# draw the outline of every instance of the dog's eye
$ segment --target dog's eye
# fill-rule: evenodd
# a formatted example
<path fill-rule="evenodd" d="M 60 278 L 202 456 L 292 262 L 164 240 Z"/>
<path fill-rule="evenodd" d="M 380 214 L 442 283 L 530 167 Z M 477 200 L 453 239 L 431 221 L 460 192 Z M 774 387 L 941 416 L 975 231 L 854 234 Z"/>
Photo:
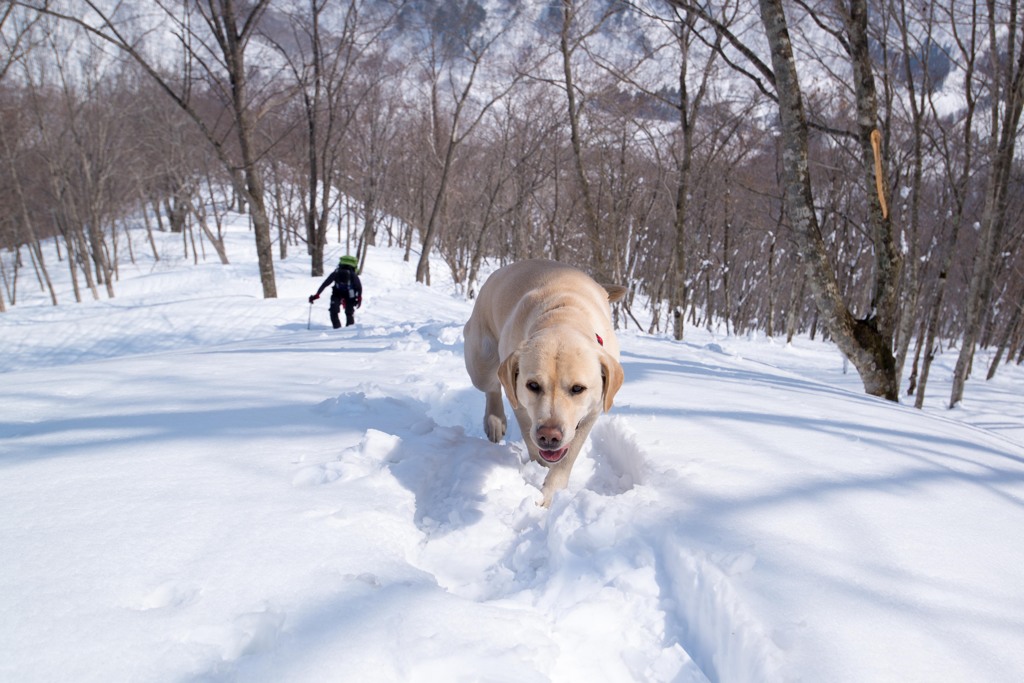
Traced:
<path fill-rule="evenodd" d="M 538 382 L 534 381 L 529 381 L 525 384 L 528 390 L 534 393 L 541 393 L 541 388 Z"/>
<path fill-rule="evenodd" d="M 574 396 L 582 393 L 586 391 L 586 387 L 581 385 L 576 384 L 571 387 L 571 392 Z"/>

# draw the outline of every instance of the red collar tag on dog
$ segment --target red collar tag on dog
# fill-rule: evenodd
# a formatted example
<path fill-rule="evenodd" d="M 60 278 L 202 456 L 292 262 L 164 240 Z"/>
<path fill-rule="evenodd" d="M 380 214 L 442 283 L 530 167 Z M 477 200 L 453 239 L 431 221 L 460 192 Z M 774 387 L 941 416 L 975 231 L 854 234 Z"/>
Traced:
<path fill-rule="evenodd" d="M 603 340 L 600 335 L 599 335 L 595 333 L 595 336 L 599 345 L 603 346 Z"/>

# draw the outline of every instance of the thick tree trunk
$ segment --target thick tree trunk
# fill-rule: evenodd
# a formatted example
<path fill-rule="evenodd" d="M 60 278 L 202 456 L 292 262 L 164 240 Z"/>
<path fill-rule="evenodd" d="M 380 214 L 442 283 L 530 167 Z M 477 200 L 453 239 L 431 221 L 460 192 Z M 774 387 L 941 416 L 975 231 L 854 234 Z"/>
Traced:
<path fill-rule="evenodd" d="M 271 228 L 264 201 L 264 191 L 261 174 L 256 167 L 253 165 L 246 169 L 246 179 L 247 193 L 254 230 L 260 276 L 264 298 L 277 298 L 277 293 L 273 262 L 273 248 Z"/>
<path fill-rule="evenodd" d="M 218 36 L 232 84 L 232 99 L 239 150 L 241 155 L 245 194 L 253 224 L 259 271 L 264 298 L 277 298 L 273 258 L 273 248 L 271 227 L 265 204 L 265 190 L 262 173 L 259 167 L 253 144 L 254 126 L 247 89 L 247 75 L 244 59 L 244 53 L 248 34 L 239 31 L 236 25 L 236 11 L 232 0 L 221 0 L 220 19 L 223 31 Z M 250 12 L 257 13 L 262 9 L 252 8 Z M 259 6 L 263 7 L 267 4 L 260 1 Z"/>
<path fill-rule="evenodd" d="M 891 328 L 888 336 L 877 327 L 877 319 L 855 320 L 841 297 L 834 270 L 829 260 L 816 217 L 810 179 L 808 156 L 808 130 L 787 23 L 780 0 L 760 0 L 761 15 L 771 50 L 782 130 L 784 202 L 798 250 L 821 321 L 840 350 L 856 366 L 867 393 L 894 401 L 898 401 L 898 385 L 891 345 Z M 893 296 L 889 291 L 876 291 L 876 306 L 885 305 Z M 891 273 L 877 275 L 876 281 L 888 283 Z M 891 317 L 882 318 L 883 325 L 891 325 Z M 877 207 L 879 199 L 876 194 L 873 201 Z"/>
<path fill-rule="evenodd" d="M 853 69 L 856 94 L 858 137 L 861 147 L 863 180 L 875 258 L 874 289 L 872 296 L 872 325 L 889 345 L 889 355 L 892 355 L 892 343 L 895 336 L 902 261 L 891 224 L 891 213 L 888 208 L 889 186 L 883 163 L 882 137 L 878 129 L 878 114 L 877 97 L 867 32 L 867 0 L 852 0 L 849 4 L 851 10 L 848 23 L 849 49 Z"/>

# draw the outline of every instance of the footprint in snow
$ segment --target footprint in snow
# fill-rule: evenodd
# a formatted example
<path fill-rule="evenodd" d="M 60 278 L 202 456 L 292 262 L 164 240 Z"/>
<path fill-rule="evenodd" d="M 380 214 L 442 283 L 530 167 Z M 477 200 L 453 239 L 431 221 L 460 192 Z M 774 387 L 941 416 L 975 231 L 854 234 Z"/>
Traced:
<path fill-rule="evenodd" d="M 174 581 L 165 581 L 134 602 L 132 607 L 139 611 L 145 611 L 176 608 L 188 605 L 195 601 L 199 593 L 198 589 L 181 585 Z"/>
<path fill-rule="evenodd" d="M 401 439 L 395 435 L 369 428 L 364 434 L 359 443 L 343 450 L 336 460 L 303 467 L 293 476 L 292 485 L 297 488 L 329 484 L 339 480 L 348 481 L 373 474 L 381 469 L 383 463 L 390 459 L 401 443 Z"/>
<path fill-rule="evenodd" d="M 315 407 L 314 411 L 338 422 L 340 426 L 366 431 L 370 429 L 399 434 L 410 432 L 414 434 L 422 434 L 430 432 L 435 424 L 427 415 L 428 407 L 425 403 L 412 399 L 391 397 L 382 389 L 374 385 L 367 385 L 363 390 L 343 393 L 335 398 L 323 401 Z"/>
<path fill-rule="evenodd" d="M 378 387 L 368 385 L 361 391 L 349 392 L 319 404 L 315 410 L 349 428 L 363 430 L 363 437 L 359 443 L 344 450 L 333 460 L 303 467 L 293 475 L 292 484 L 298 488 L 352 480 L 386 471 L 416 497 L 415 523 L 423 531 L 433 536 L 442 535 L 476 522 L 482 517 L 483 487 L 491 470 L 506 463 L 501 456 L 506 450 L 489 442 L 467 436 L 462 426 L 439 426 L 428 414 L 428 405 L 421 400 L 388 396 Z"/>
<path fill-rule="evenodd" d="M 183 640 L 190 650 L 208 660 L 208 670 L 198 676 L 196 680 L 233 680 L 246 678 L 235 669 L 247 658 L 262 655 L 275 650 L 283 632 L 287 614 L 268 607 L 260 611 L 239 614 L 225 621 L 193 627 Z"/>

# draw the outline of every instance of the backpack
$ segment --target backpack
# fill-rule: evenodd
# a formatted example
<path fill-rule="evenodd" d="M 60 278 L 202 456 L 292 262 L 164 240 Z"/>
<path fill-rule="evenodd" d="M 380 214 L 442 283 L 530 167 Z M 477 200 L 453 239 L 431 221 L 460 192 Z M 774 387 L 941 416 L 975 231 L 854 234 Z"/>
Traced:
<path fill-rule="evenodd" d="M 355 290 L 353 286 L 353 271 L 349 268 L 341 268 L 339 273 L 335 280 L 334 287 L 341 298 L 351 301 L 353 301 L 357 298 Z"/>

